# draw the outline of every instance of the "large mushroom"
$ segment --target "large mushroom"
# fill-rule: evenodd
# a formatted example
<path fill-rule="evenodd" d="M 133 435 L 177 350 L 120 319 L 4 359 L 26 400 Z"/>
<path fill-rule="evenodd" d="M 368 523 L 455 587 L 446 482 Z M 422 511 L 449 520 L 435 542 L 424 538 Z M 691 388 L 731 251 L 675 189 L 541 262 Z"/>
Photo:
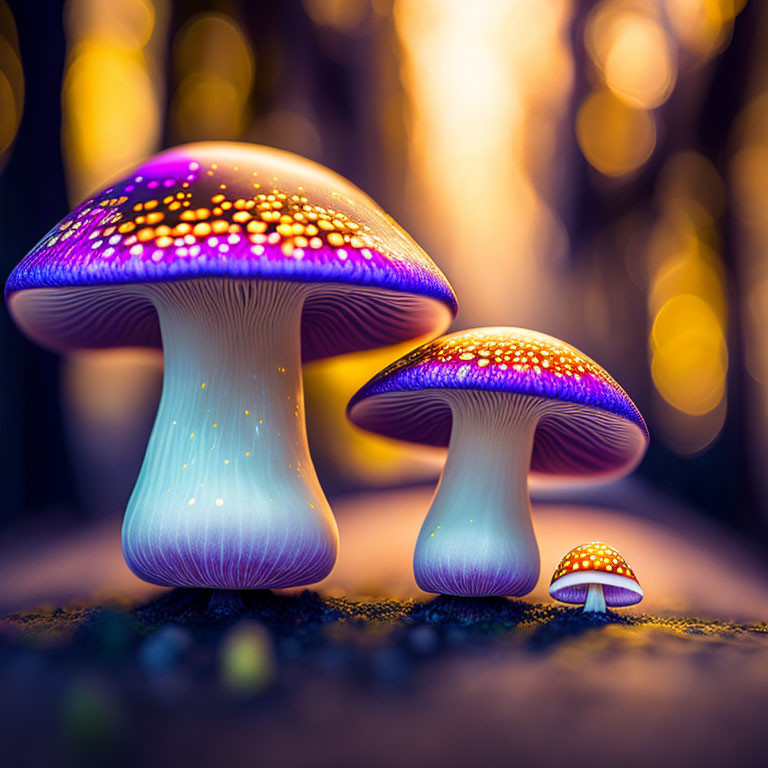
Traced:
<path fill-rule="evenodd" d="M 84 202 L 43 238 L 13 271 L 6 286 L 7 301 L 17 324 L 32 338 L 53 349 L 163 344 L 165 365 L 163 393 L 144 462 L 126 512 L 122 537 L 124 554 L 132 571 L 156 584 L 240 589 L 296 586 L 321 580 L 334 566 L 337 548 L 337 527 L 310 460 L 305 430 L 300 362 L 442 332 L 456 311 L 455 295 L 442 274 L 415 242 L 365 194 L 338 175 L 299 156 L 254 145 L 214 143 L 179 147 L 156 156 L 127 177 Z"/>
<path fill-rule="evenodd" d="M 550 596 L 561 602 L 583 605 L 583 613 L 606 613 L 606 605 L 613 607 L 622 607 L 637 604 L 643 599 L 643 592 L 635 574 L 618 550 L 602 542 L 594 541 L 575 547 L 564 556 L 554 572 L 549 590 Z"/>
<path fill-rule="evenodd" d="M 454 595 L 525 595 L 535 586 L 539 573 L 539 555 L 532 524 L 528 485 L 529 471 L 568 479 L 606 479 L 620 476 L 634 469 L 646 450 L 649 435 L 641 415 L 626 393 L 599 365 L 568 344 L 550 336 L 518 328 L 498 327 L 459 331 L 426 344 L 389 366 L 364 386 L 350 401 L 347 414 L 359 426 L 392 437 L 425 444 L 449 446 L 447 461 L 434 499 L 415 545 L 414 568 L 417 584 L 426 591 Z"/>

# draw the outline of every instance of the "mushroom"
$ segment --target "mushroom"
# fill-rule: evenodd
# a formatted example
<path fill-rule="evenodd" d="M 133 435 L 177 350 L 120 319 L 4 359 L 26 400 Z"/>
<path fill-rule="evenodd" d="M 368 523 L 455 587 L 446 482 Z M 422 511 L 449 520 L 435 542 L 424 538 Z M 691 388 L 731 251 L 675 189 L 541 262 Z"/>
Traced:
<path fill-rule="evenodd" d="M 431 507 L 418 537 L 414 559 L 415 580 L 424 591 L 456 595 L 526 595 L 535 585 L 539 572 L 539 555 L 532 524 L 528 485 L 529 471 L 568 478 L 610 479 L 628 473 L 641 460 L 648 443 L 648 432 L 640 413 L 622 388 L 596 363 L 565 342 L 537 332 L 517 328 L 499 327 L 460 331 L 430 342 L 395 362 L 367 383 L 351 400 L 347 412 L 356 425 L 392 437 L 427 444 L 449 446 L 447 460 Z"/>
<path fill-rule="evenodd" d="M 301 361 L 443 332 L 456 312 L 455 296 L 444 276 L 417 244 L 367 196 L 341 177 L 301 156 L 248 144 L 213 143 L 182 146 L 154 156 L 135 172 L 81 204 L 36 245 L 11 274 L 6 287 L 8 306 L 18 325 L 32 338 L 53 349 L 163 344 L 165 369 L 162 397 L 142 467 L 126 511 L 122 539 L 126 562 L 138 576 L 155 584 L 237 589 L 286 587 L 314 583 L 329 574 L 337 555 L 337 527 L 312 465 L 305 430 Z"/>
<path fill-rule="evenodd" d="M 602 542 L 595 541 L 575 547 L 563 557 L 553 575 L 549 593 L 556 600 L 567 603 L 584 604 L 583 612 L 605 613 L 607 605 L 613 607 L 629 606 L 639 603 L 643 597 L 643 592 L 634 573 L 623 557 L 617 550 Z"/>

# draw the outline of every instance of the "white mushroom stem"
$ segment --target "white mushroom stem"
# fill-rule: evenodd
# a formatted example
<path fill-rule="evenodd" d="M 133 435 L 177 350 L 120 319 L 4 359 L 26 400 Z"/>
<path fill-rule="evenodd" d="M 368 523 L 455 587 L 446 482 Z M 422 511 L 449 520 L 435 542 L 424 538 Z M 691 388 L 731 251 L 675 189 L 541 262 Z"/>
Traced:
<path fill-rule="evenodd" d="M 589 585 L 586 600 L 584 604 L 583 611 L 585 613 L 593 612 L 598 613 L 606 613 L 606 605 L 604 596 L 603 585 L 594 583 Z"/>
<path fill-rule="evenodd" d="M 300 349 L 301 310 L 310 287 L 290 282 L 259 282 L 207 279 L 149 286 L 145 288 L 159 315 L 165 360 L 163 393 L 144 462 L 128 506 L 123 529 L 123 549 L 128 564 L 139 577 L 158 584 L 236 589 L 286 587 L 312 583 L 324 578 L 334 565 L 337 547 L 337 527 L 312 465 L 305 430 Z"/>
<path fill-rule="evenodd" d="M 457 595 L 526 595 L 537 583 L 540 565 L 538 549 L 532 524 L 528 480 L 534 436 L 539 418 L 545 407 L 537 398 L 490 392 L 452 391 L 443 393 L 451 408 L 453 420 L 447 461 L 435 496 L 419 536 L 414 557 L 416 581 L 424 591 Z"/>

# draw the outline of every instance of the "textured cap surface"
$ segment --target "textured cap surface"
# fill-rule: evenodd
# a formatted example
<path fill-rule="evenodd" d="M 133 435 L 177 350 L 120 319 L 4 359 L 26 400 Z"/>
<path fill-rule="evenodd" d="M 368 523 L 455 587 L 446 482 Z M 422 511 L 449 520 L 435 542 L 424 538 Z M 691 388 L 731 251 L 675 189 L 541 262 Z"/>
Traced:
<path fill-rule="evenodd" d="M 636 463 L 644 453 L 648 440 L 646 425 L 636 406 L 620 386 L 601 366 L 567 343 L 535 331 L 509 327 L 496 327 L 466 330 L 447 335 L 424 345 L 392 364 L 366 384 L 351 400 L 348 411 L 352 420 L 360 426 L 395 438 L 436 445 L 447 445 L 450 437 L 451 411 L 434 393 L 444 391 L 484 391 L 541 398 L 555 404 L 571 404 L 571 408 L 551 408 L 540 420 L 533 451 L 532 470 L 552 474 L 597 475 L 620 470 Z"/>
<path fill-rule="evenodd" d="M 641 601 L 643 594 L 634 572 L 617 550 L 602 542 L 595 541 L 583 544 L 573 549 L 564 556 L 554 573 L 549 591 L 552 597 L 562 602 L 581 604 L 585 602 L 590 584 L 602 584 L 606 605 L 618 607 L 632 605 Z"/>
<path fill-rule="evenodd" d="M 360 317 L 346 337 L 336 339 L 332 349 L 307 349 L 310 357 L 414 337 L 444 325 L 457 308 L 453 291 L 443 275 L 420 247 L 364 193 L 336 174 L 304 158 L 273 149 L 244 144 L 212 143 L 182 146 L 153 157 L 133 173 L 81 204 L 37 244 L 12 273 L 5 288 L 13 312 L 24 322 L 25 302 L 15 302 L 15 294 L 36 289 L 119 286 L 208 277 L 279 280 L 327 284 L 362 289 L 349 300 L 337 299 L 337 304 L 361 304 Z M 419 308 L 412 323 L 383 316 L 412 313 L 412 304 L 389 306 L 383 301 L 383 290 L 414 298 Z M 155 338 L 84 339 L 83 344 L 158 343 L 155 327 Z M 29 329 L 31 333 L 57 345 L 54 328 Z M 44 312 L 29 310 L 30 323 L 43 323 Z M 134 302 L 121 302 L 120 312 L 130 312 Z M 98 322 L 98 313 L 94 307 L 91 322 Z M 380 334 L 377 322 L 389 326 Z M 58 343 L 67 346 L 74 341 L 66 338 Z M 123 331 L 130 336 L 128 322 Z"/>

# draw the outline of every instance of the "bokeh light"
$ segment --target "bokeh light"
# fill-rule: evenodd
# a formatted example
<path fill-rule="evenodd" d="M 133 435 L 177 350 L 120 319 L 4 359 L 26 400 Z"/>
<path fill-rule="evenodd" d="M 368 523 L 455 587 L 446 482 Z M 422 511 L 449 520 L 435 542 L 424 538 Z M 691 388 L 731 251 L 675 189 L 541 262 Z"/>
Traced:
<path fill-rule="evenodd" d="M 664 399 L 679 410 L 694 416 L 707 413 L 715 408 L 723 397 L 727 367 L 727 350 L 721 326 L 715 313 L 709 304 L 698 296 L 683 293 L 667 301 L 655 316 L 651 336 L 652 358 L 652 375 L 657 388 Z"/>
<path fill-rule="evenodd" d="M 309 15 L 316 24 L 334 29 L 338 31 L 348 33 L 354 31 L 366 18 L 372 5 L 376 5 L 368 0 L 302 0 L 303 5 Z"/>
<path fill-rule="evenodd" d="M 574 70 L 567 35 L 573 6 L 560 0 L 544 3 L 497 0 L 476 4 L 455 0 L 398 0 L 394 7 L 395 28 L 402 48 L 401 79 L 407 99 L 407 130 L 411 195 L 416 238 L 425 232 L 427 248 L 440 256 L 440 263 L 462 298 L 460 309 L 462 325 L 497 324 L 500 317 L 529 327 L 557 327 L 556 308 L 543 299 L 557 289 L 558 267 L 567 252 L 566 232 L 548 199 L 561 181 L 558 134 L 566 114 Z M 510 285 L 525 285 L 525 290 L 515 292 L 514 311 L 510 313 Z"/>
<path fill-rule="evenodd" d="M 177 85 L 171 105 L 171 125 L 176 142 L 211 139 L 233 139 L 240 138 L 249 121 L 248 103 L 255 76 L 254 54 L 250 42 L 235 19 L 222 13 L 200 13 L 187 22 L 177 34 L 173 46 L 173 58 Z"/>
<path fill-rule="evenodd" d="M 585 43 L 588 51 L 609 89 L 619 98 L 632 107 L 646 109 L 657 107 L 668 98 L 676 80 L 676 65 L 675 52 L 658 16 L 655 5 L 611 1 L 598 5 L 590 15 L 585 32 Z"/>
<path fill-rule="evenodd" d="M 656 135 L 654 118 L 650 112 L 629 106 L 608 90 L 602 89 L 591 93 L 580 106 L 576 120 L 576 133 L 580 148 L 590 164 L 606 176 L 622 176 L 636 170 L 646 162 L 654 150 Z"/>
<path fill-rule="evenodd" d="M 746 0 L 666 0 L 664 8 L 671 27 L 682 44 L 694 54 L 710 56 L 722 50 L 729 40 L 734 19 L 746 4 Z"/>
<path fill-rule="evenodd" d="M 396 345 L 313 362 L 304 366 L 306 410 L 310 435 L 323 435 L 323 445 L 319 451 L 312 448 L 316 463 L 329 462 L 345 486 L 388 486 L 404 482 L 412 482 L 437 478 L 445 459 L 445 450 L 409 444 L 385 438 L 354 426 L 346 416 L 346 406 L 353 394 L 366 382 L 390 363 L 405 354 L 418 344 L 418 340 Z"/>
<path fill-rule="evenodd" d="M 24 102 L 24 76 L 19 54 L 18 37 L 14 19 L 9 7 L 4 0 L 0 0 L 0 170 L 2 170 L 8 150 L 14 139 L 21 119 Z"/>
<path fill-rule="evenodd" d="M 726 389 L 729 355 L 727 336 L 728 304 L 725 273 L 719 253 L 716 223 L 723 210 L 724 192 L 722 181 L 710 162 L 696 152 L 684 151 L 670 157 L 659 175 L 656 198 L 662 213 L 651 233 L 648 250 L 649 283 L 647 300 L 650 326 L 649 347 L 651 376 L 659 398 L 655 404 L 659 435 L 672 449 L 681 454 L 697 453 L 709 446 L 721 430 L 727 410 Z"/>
<path fill-rule="evenodd" d="M 108 4 L 95 0 L 69 0 L 65 9 L 65 22 L 69 47 L 68 61 L 62 88 L 63 136 L 64 153 L 72 202 L 77 202 L 122 171 L 137 163 L 156 148 L 160 135 L 160 103 L 162 88 L 158 75 L 159 63 L 153 47 L 153 34 L 158 35 L 158 9 L 165 11 L 162 0 L 153 4 L 147 0 L 116 0 Z"/>

